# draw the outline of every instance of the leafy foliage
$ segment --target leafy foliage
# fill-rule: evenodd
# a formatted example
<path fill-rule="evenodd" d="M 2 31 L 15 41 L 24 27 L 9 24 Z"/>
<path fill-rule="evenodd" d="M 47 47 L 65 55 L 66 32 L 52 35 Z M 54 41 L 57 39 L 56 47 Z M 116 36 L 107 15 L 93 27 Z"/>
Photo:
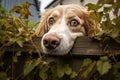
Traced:
<path fill-rule="evenodd" d="M 82 77 L 80 79 L 84 80 L 85 79 L 89 79 L 89 76 L 92 72 L 95 67 L 96 63 L 96 61 L 92 61 L 91 59 L 84 59 L 82 65 L 81 65 L 79 73 L 82 73 L 78 75 L 80 76 L 78 77 Z"/>
<path fill-rule="evenodd" d="M 29 28 L 28 27 L 29 23 L 28 19 L 30 15 L 29 6 L 30 3 L 26 2 L 26 4 L 21 4 L 21 5 L 16 7 L 16 5 L 12 10 L 11 8 L 11 12 L 15 12 L 20 9 L 17 8 L 20 7 L 22 8 L 23 6 L 25 10 L 21 10 L 23 11 L 18 14 L 20 14 L 20 18 L 13 15 L 14 14 L 8 13 L 4 13 L 2 12 L 6 10 L 1 9 L 1 10 L 0 12 L 4 14 L 1 14 L 0 17 L 0 42 L 1 48 L 0 46 L 0 51 L 5 50 L 3 49 L 7 46 L 10 46 L 16 43 L 21 47 L 23 47 L 23 43 L 32 39 L 32 36 L 34 31 Z M 26 6 L 28 7 L 25 7 Z"/>
<path fill-rule="evenodd" d="M 40 65 L 40 70 L 39 75 L 42 79 L 43 80 L 54 80 L 59 79 L 60 80 L 64 79 L 65 75 L 70 77 L 67 78 L 70 79 L 70 80 L 76 77 L 77 75 L 77 74 L 74 70 L 73 72 L 72 68 L 69 66 L 70 65 L 58 60 L 56 62 L 55 59 L 50 59 L 53 60 L 53 61 L 48 62 L 50 61 L 44 62 L 44 65 Z"/>
<path fill-rule="evenodd" d="M 119 80 L 120 78 L 119 74 L 120 76 L 120 70 L 119 72 L 120 68 L 120 62 L 119 62 L 113 66 L 114 70 L 113 74 L 115 75 L 115 80 Z"/>
<path fill-rule="evenodd" d="M 35 67 L 40 63 L 40 58 L 38 58 L 38 59 L 26 61 L 26 64 L 24 66 L 24 76 L 28 75 L 34 68 Z"/>
<path fill-rule="evenodd" d="M 30 20 L 29 21 L 29 16 L 33 16 L 32 15 L 29 10 L 29 6 L 34 5 L 28 2 L 26 2 L 12 8 L 9 13 L 1 6 L 0 7 L 0 80 L 75 80 L 73 79 L 82 80 L 109 80 L 109 73 L 113 78 L 114 76 L 114 80 L 119 80 L 120 78 L 120 70 L 119 72 L 120 66 L 120 62 L 113 63 L 111 59 L 110 61 L 109 57 L 105 56 L 100 57 L 100 59 L 84 58 L 83 60 L 83 58 L 76 64 L 81 66 L 77 66 L 71 63 L 72 61 L 69 64 L 68 59 L 61 60 L 63 59 L 50 58 L 46 58 L 45 56 L 39 56 L 35 54 L 34 55 L 32 51 L 25 53 L 20 52 L 22 51 L 14 51 L 16 43 L 20 48 L 24 47 L 25 43 L 28 42 L 32 41 L 32 39 L 34 31 L 33 26 L 37 23 Z M 97 22 L 95 23 L 99 23 L 102 29 L 102 31 L 98 33 L 96 37 L 95 38 L 103 42 L 105 41 L 105 42 L 111 39 L 111 38 L 115 40 L 115 41 L 119 43 L 120 41 L 119 36 L 120 38 L 120 32 L 119 28 L 120 24 L 119 25 L 120 17 L 119 12 L 120 2 L 117 0 L 114 3 L 114 0 L 99 0 L 97 4 L 87 4 L 89 10 L 91 10 L 92 14 L 90 14 L 92 18 Z M 14 47 L 12 52 L 6 52 L 6 48 L 12 46 Z M 114 18 L 110 18 L 110 12 L 112 12 L 115 17 Z M 13 13 L 17 13 L 18 17 L 13 15 Z M 110 6 L 105 6 L 105 4 L 110 4 Z M 78 67 L 77 71 L 76 67 Z M 102 10 L 99 9 L 103 8 L 102 9 Z"/>
<path fill-rule="evenodd" d="M 111 64 L 109 63 L 109 59 L 105 56 L 106 57 L 101 57 L 101 58 L 97 63 L 97 69 L 101 75 L 103 75 L 109 71 L 110 68 L 111 70 Z"/>
<path fill-rule="evenodd" d="M 119 24 L 120 18 L 120 11 L 119 13 L 120 5 L 120 1 L 118 0 L 114 1 L 116 0 L 99 0 L 96 6 L 96 4 L 90 4 L 92 3 L 87 4 L 89 10 L 92 10 L 90 16 L 91 14 L 91 16 L 96 22 L 97 23 L 99 24 L 102 30 L 103 31 L 101 31 L 98 33 L 97 34 L 96 39 L 100 40 L 104 42 L 110 40 L 110 39 L 114 39 L 116 42 L 120 43 L 120 22 Z M 107 40 L 106 38 L 107 36 Z"/>
<path fill-rule="evenodd" d="M 91 12 L 90 15 L 95 21 L 101 29 L 101 31 L 96 34 L 95 39 L 99 40 L 100 42 L 101 40 L 102 45 L 106 46 L 104 47 L 110 46 L 108 45 L 112 43 L 108 43 L 112 40 L 113 42 L 113 39 L 116 43 L 120 44 L 120 22 L 119 24 L 120 18 L 120 1 L 118 0 L 114 1 L 116 0 L 98 0 L 97 4 L 92 4 L 90 3 L 85 6 L 87 6 L 89 11 Z M 119 80 L 120 78 L 119 76 L 118 78 L 119 72 L 118 68 L 119 62 L 118 62 L 112 66 L 110 62 L 110 61 L 111 60 L 106 57 L 101 57 L 99 61 L 98 59 L 96 66 L 98 67 L 96 68 L 100 75 L 102 76 L 108 74 L 106 73 L 110 73 L 109 72 L 112 68 L 114 72 L 114 74 L 111 74 L 115 76 L 117 77 L 113 79 L 115 80 Z M 118 52 L 112 52 L 114 56 L 114 53 L 117 54 L 115 53 L 119 54 L 119 50 Z M 110 54 L 108 54 L 110 57 L 111 51 Z"/>
<path fill-rule="evenodd" d="M 18 18 L 28 19 L 30 15 L 31 17 L 32 15 L 29 10 L 29 8 L 32 4 L 28 2 L 25 3 L 27 4 L 22 3 L 18 6 L 13 6 L 15 7 L 11 9 L 10 12 L 15 12 L 21 15 L 18 16 L 20 17 Z"/>
<path fill-rule="evenodd" d="M 35 25 L 36 23 L 32 21 L 29 21 L 29 16 L 30 18 L 31 14 L 29 10 L 30 5 L 32 5 L 31 3 L 27 2 L 26 3 L 22 3 L 18 6 L 16 6 L 9 11 L 11 12 L 7 12 L 5 8 L 4 8 L 0 5 L 0 70 L 2 69 L 3 71 L 0 71 L 0 75 L 1 75 L 0 78 L 1 80 L 5 80 L 9 79 L 8 77 L 8 73 L 4 72 L 4 68 L 3 70 L 4 66 L 8 63 L 5 64 L 4 60 L 3 62 L 3 57 L 7 54 L 5 54 L 6 52 L 5 51 L 8 46 L 11 46 L 16 44 L 21 47 L 23 47 L 25 42 L 27 42 L 31 40 L 34 32 L 35 31 L 31 28 L 33 27 L 29 27 L 31 23 Z M 10 59 L 14 61 L 8 66 L 9 67 L 13 66 L 14 65 L 10 65 L 13 63 L 17 63 L 19 62 L 18 57 L 22 56 L 21 55 L 21 51 L 14 52 L 14 51 L 12 52 L 16 54 L 14 55 L 13 53 L 13 57 Z M 26 76 L 30 71 L 31 70 L 32 70 L 34 66 L 36 66 L 37 63 L 36 63 L 32 65 L 29 69 L 25 67 L 26 71 L 25 69 L 24 73 Z M 13 12 L 14 13 L 17 13 L 21 16 L 14 16 Z M 1 5 L 1 0 L 0 1 L 0 3 Z"/>

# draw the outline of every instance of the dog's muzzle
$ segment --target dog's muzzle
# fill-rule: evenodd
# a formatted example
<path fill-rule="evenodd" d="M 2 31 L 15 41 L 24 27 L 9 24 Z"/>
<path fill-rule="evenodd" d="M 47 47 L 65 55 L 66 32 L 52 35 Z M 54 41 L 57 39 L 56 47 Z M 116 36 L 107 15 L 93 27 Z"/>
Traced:
<path fill-rule="evenodd" d="M 43 44 L 46 49 L 51 50 L 56 49 L 59 45 L 61 41 L 60 42 L 60 38 L 56 37 L 58 36 L 54 34 L 50 34 L 46 35 L 43 39 Z"/>

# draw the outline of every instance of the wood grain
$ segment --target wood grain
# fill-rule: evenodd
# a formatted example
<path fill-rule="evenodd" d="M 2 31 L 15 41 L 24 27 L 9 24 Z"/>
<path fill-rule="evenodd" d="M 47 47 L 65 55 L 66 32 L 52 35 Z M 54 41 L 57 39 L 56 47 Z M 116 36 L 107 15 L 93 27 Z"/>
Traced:
<path fill-rule="evenodd" d="M 81 37 L 77 38 L 75 42 L 73 47 L 69 53 L 70 54 L 74 56 L 75 55 L 79 56 L 80 55 L 89 55 L 87 56 L 91 55 L 95 55 L 98 56 L 105 55 L 111 51 L 120 51 L 120 45 L 115 46 L 117 45 L 113 43 L 110 45 L 111 49 L 111 50 L 108 49 L 104 50 L 104 48 L 100 47 L 100 43 L 97 41 L 96 41 L 84 36 L 85 37 Z M 5 50 L 10 52 L 14 50 L 15 51 L 19 51 L 26 52 L 33 51 L 33 53 L 42 53 L 42 48 L 41 50 L 40 42 L 41 38 L 35 37 L 36 38 L 32 38 L 34 39 L 29 42 L 24 44 L 26 45 L 22 46 L 24 47 L 20 47 L 17 45 L 16 44 L 12 46 L 5 48 L 7 49 Z"/>

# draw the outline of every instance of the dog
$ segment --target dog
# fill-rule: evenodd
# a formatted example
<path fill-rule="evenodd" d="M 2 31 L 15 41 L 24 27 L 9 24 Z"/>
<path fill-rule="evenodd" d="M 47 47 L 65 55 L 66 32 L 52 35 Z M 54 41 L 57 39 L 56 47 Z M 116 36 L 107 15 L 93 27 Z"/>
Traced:
<path fill-rule="evenodd" d="M 97 29 L 96 25 L 94 20 L 91 19 L 89 15 L 91 13 L 84 8 L 78 5 L 72 4 L 68 4 L 70 5 L 59 5 L 54 8 L 47 10 L 42 16 L 39 24 L 37 29 L 36 30 L 35 35 L 40 36 L 42 36 L 41 42 L 41 46 L 43 50 L 44 53 L 47 54 L 64 55 L 68 53 L 71 49 L 74 43 L 76 38 L 80 36 L 86 36 L 91 35 L 89 36 L 94 36 L 96 33 L 95 29 Z M 90 33 L 90 30 L 94 30 L 92 34 L 88 34 Z"/>

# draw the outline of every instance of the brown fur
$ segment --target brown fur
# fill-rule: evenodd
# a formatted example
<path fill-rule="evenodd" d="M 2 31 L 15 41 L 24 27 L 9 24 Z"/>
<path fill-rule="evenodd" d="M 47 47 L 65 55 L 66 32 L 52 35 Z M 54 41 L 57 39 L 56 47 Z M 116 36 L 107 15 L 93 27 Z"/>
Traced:
<path fill-rule="evenodd" d="M 41 19 L 40 24 L 39 24 L 37 29 L 36 30 L 35 35 L 39 36 L 43 36 L 47 31 L 48 33 L 49 28 L 47 22 L 47 21 L 49 17 L 52 13 L 54 10 L 58 10 L 60 13 L 62 15 L 67 14 L 65 13 L 70 12 L 71 9 L 71 13 L 71 14 L 68 14 L 67 17 L 69 16 L 73 17 L 71 16 L 74 15 L 72 16 L 77 15 L 81 20 L 81 25 L 85 28 L 81 28 L 82 32 L 86 35 L 92 36 L 92 37 L 96 34 L 96 30 L 97 28 L 95 23 L 89 16 L 89 12 L 85 10 L 83 10 L 77 5 L 67 5 L 69 6 L 65 7 L 58 6 L 45 12 L 42 16 Z M 92 30 L 93 28 L 94 30 L 91 34 L 90 30 Z M 78 31 L 80 30 L 76 29 L 76 30 L 72 29 L 75 31 L 77 30 Z M 72 13 L 73 13 L 74 13 L 73 15 Z"/>

